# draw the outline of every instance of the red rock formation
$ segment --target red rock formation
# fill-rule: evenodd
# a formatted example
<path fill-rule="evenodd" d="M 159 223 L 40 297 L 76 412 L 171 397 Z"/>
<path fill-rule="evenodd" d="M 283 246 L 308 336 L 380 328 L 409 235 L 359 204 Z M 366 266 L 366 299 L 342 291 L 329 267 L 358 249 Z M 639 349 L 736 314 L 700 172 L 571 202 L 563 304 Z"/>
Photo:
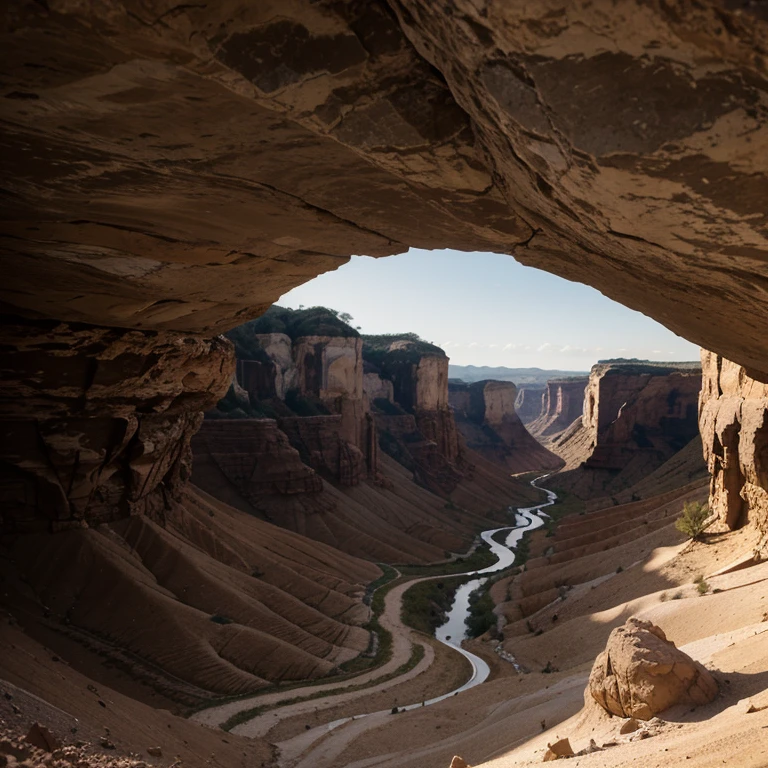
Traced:
<path fill-rule="evenodd" d="M 382 443 L 389 454 L 413 471 L 419 481 L 435 492 L 445 495 L 450 494 L 471 467 L 465 456 L 465 452 L 448 399 L 448 358 L 442 350 L 432 345 L 406 337 L 389 339 L 384 336 L 384 342 L 375 349 L 371 348 L 364 354 L 378 365 L 380 379 L 391 381 L 396 414 L 376 408 L 376 423 L 383 432 Z"/>
<path fill-rule="evenodd" d="M 303 403 L 302 398 L 308 398 L 322 406 L 329 415 L 308 416 L 305 412 L 296 417 L 282 416 L 279 428 L 286 433 L 306 464 L 345 485 L 355 485 L 365 476 L 375 477 L 377 466 L 377 444 L 374 424 L 369 414 L 363 386 L 362 340 L 357 336 L 302 336 L 294 339 L 283 333 L 250 333 L 250 324 L 239 329 L 238 341 L 242 344 L 247 341 L 252 352 L 259 353 L 260 360 L 237 359 L 237 382 L 247 393 L 254 404 L 265 401 L 272 406 L 276 398 L 283 405 L 282 410 L 290 414 L 290 408 L 312 407 Z"/>
<path fill-rule="evenodd" d="M 544 403 L 545 387 L 538 385 L 523 385 L 518 388 L 518 392 L 515 404 L 516 410 L 522 422 L 527 425 L 539 418 L 542 414 Z"/>
<path fill-rule="evenodd" d="M 206 420 L 192 440 L 196 474 L 204 474 L 202 463 L 212 462 L 221 474 L 236 487 L 242 496 L 258 505 L 261 498 L 274 494 L 287 495 L 321 493 L 322 481 L 319 475 L 303 461 L 298 451 L 292 447 L 287 436 L 274 420 L 234 420 Z M 204 488 L 208 485 L 201 479 Z"/>
<path fill-rule="evenodd" d="M 517 415 L 515 409 L 516 387 L 512 382 L 484 381 L 468 384 L 451 381 L 449 385 L 449 397 L 459 429 L 468 447 L 490 460 L 503 465 L 513 472 L 521 472 L 538 469 L 553 469 L 562 465 L 562 460 L 547 450 L 531 436 Z"/>
<path fill-rule="evenodd" d="M 190 441 L 202 422 L 202 410 L 211 407 L 227 388 L 234 363 L 231 345 L 224 338 L 206 340 L 196 336 L 42 323 L 3 327 L 1 420 L 4 438 L 0 455 L 0 471 L 7 498 L 2 510 L 2 526 L 5 531 L 18 532 L 94 525 L 139 513 L 162 516 L 170 498 L 178 498 L 190 474 Z"/>
<path fill-rule="evenodd" d="M 583 416 L 549 446 L 566 460 L 568 473 L 558 475 L 557 484 L 564 488 L 575 489 L 583 497 L 605 496 L 633 485 L 662 465 L 669 458 L 697 437 L 696 405 L 701 384 L 701 373 L 696 365 L 615 361 L 593 367 L 585 394 Z"/>
<path fill-rule="evenodd" d="M 710 508 L 717 516 L 720 529 L 733 529 L 749 523 L 758 527 L 762 534 L 761 549 L 768 551 L 768 386 L 748 376 L 744 368 L 711 352 L 702 350 L 703 385 L 701 390 L 699 419 L 705 458 L 711 475 Z"/>
<path fill-rule="evenodd" d="M 541 439 L 553 439 L 571 425 L 574 421 L 582 416 L 585 396 L 585 391 L 589 378 L 580 378 L 548 381 L 542 400 L 542 413 L 529 425 L 530 433 Z"/>

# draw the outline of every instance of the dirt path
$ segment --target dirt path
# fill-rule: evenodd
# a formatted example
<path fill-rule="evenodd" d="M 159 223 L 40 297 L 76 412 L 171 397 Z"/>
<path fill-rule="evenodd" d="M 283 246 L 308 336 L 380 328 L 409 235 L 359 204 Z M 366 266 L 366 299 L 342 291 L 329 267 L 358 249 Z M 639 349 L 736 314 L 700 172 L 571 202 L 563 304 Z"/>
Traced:
<path fill-rule="evenodd" d="M 427 578 L 405 582 L 392 588 L 386 596 L 384 609 L 379 619 L 381 626 L 392 634 L 392 654 L 390 660 L 382 666 L 348 680 L 298 688 L 242 699 L 206 709 L 192 715 L 190 719 L 214 727 L 222 724 L 239 712 L 258 706 L 273 706 L 292 699 L 371 683 L 394 672 L 411 658 L 413 644 L 424 646 L 424 657 L 412 670 L 392 680 L 357 691 L 349 691 L 280 708 L 280 718 L 297 715 L 303 712 L 337 705 L 343 701 L 350 701 L 361 698 L 373 692 L 419 675 L 430 666 L 434 658 L 433 650 L 418 634 L 402 623 L 400 616 L 403 593 L 414 584 Z M 237 727 L 234 732 L 251 737 L 262 736 L 274 726 L 277 712 L 268 712 Z"/>

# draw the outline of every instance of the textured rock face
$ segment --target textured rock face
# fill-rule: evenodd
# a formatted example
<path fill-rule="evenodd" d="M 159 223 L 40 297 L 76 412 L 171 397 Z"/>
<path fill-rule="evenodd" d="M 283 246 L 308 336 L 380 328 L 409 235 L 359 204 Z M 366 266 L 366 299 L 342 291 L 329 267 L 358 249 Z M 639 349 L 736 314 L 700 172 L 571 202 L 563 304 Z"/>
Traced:
<path fill-rule="evenodd" d="M 362 340 L 358 337 L 311 335 L 294 339 L 283 333 L 247 334 L 247 340 L 260 360 L 237 359 L 237 382 L 254 402 L 276 399 L 283 402 L 296 397 L 311 398 L 323 405 L 331 415 L 323 415 L 279 418 L 279 427 L 301 453 L 306 464 L 345 485 L 357 485 L 362 477 L 375 474 L 377 453 L 375 429 L 363 388 Z M 248 332 L 246 325 L 241 338 Z"/>
<path fill-rule="evenodd" d="M 672 370 L 661 367 L 656 374 L 651 368 L 607 364 L 594 366 L 585 393 L 583 418 L 584 426 L 591 436 L 594 448 L 585 465 L 590 468 L 619 470 L 626 465 L 628 453 L 646 450 L 658 451 L 670 456 L 690 441 L 697 434 L 696 405 L 701 385 L 701 372 L 696 370 Z"/>
<path fill-rule="evenodd" d="M 202 411 L 212 406 L 227 389 L 235 362 L 230 343 L 220 337 L 209 341 L 198 336 L 161 332 L 129 331 L 39 322 L 35 325 L 3 326 L 0 424 L 4 435 L 0 457 L 0 474 L 5 491 L 2 518 L 3 530 L 23 532 L 94 524 L 142 512 L 161 516 L 170 498 L 177 497 L 189 475 L 190 441 L 202 421 Z"/>
<path fill-rule="evenodd" d="M 766 373 L 768 311 L 763 294 L 766 278 L 765 14 L 755 5 L 627 2 L 618 10 L 606 0 L 575 8 L 570 4 L 459 0 L 448 9 L 427 0 L 249 3 L 170 5 L 159 0 L 93 5 L 63 2 L 16 7 L 3 18 L 4 100 L 8 238 L 3 300 L 15 313 L 107 325 L 212 332 L 256 315 L 289 288 L 359 253 L 381 256 L 416 246 L 511 252 L 527 263 L 589 284 L 750 369 Z"/>
<path fill-rule="evenodd" d="M 543 388 L 537 385 L 529 386 L 519 386 L 515 406 L 518 414 L 524 424 L 528 424 L 540 417 L 543 409 L 543 399 L 545 392 Z"/>
<path fill-rule="evenodd" d="M 383 433 L 382 445 L 392 457 L 413 471 L 418 480 L 436 493 L 450 494 L 470 468 L 449 401 L 448 386 L 448 358 L 439 348 L 405 338 L 392 341 L 376 354 L 363 353 L 380 365 L 378 376 L 392 385 L 393 401 L 401 413 L 397 414 L 375 409 L 376 424 Z"/>
<path fill-rule="evenodd" d="M 372 402 L 377 399 L 383 399 L 394 403 L 394 391 L 392 382 L 382 378 L 378 373 L 366 372 L 363 377 L 363 389 L 370 402 Z"/>
<path fill-rule="evenodd" d="M 652 363 L 615 361 L 593 366 L 585 393 L 582 419 L 553 440 L 549 447 L 565 459 L 567 468 L 575 470 L 557 478 L 562 486 L 575 489 L 586 497 L 610 494 L 635 484 L 688 444 L 698 435 L 697 404 L 702 375 L 697 364 Z"/>
<path fill-rule="evenodd" d="M 261 334 L 254 337 L 263 350 L 266 360 L 253 360 L 237 359 L 237 378 L 241 386 L 258 399 L 266 399 L 272 397 L 284 399 L 287 392 L 299 386 L 299 371 L 294 360 L 293 343 L 290 337 L 281 333 Z"/>
<path fill-rule="evenodd" d="M 541 438 L 551 438 L 566 429 L 577 419 L 582 416 L 585 391 L 589 378 L 582 379 L 549 381 L 542 398 L 542 411 L 540 415 L 530 426 L 531 433 Z"/>
<path fill-rule="evenodd" d="M 562 465 L 562 461 L 536 441 L 526 429 L 515 411 L 516 387 L 512 382 L 494 381 L 483 381 L 467 384 L 451 381 L 449 385 L 449 398 L 458 427 L 468 447 L 490 460 L 502 464 L 514 472 L 522 472 L 527 470 L 556 468 Z"/>
<path fill-rule="evenodd" d="M 721 528 L 733 529 L 748 523 L 755 524 L 763 534 L 762 549 L 768 549 L 768 386 L 749 377 L 743 368 L 713 353 L 702 350 L 703 379 L 700 400 L 700 425 L 705 457 L 711 476 L 710 509 L 717 514 Z"/>
<path fill-rule="evenodd" d="M 675 647 L 660 628 L 648 621 L 631 618 L 623 625 L 612 631 L 605 650 L 596 659 L 590 675 L 588 689 L 595 701 L 609 713 L 619 716 L 647 720 L 676 704 L 703 705 L 713 700 L 717 694 L 717 684 L 712 676 L 703 666 Z"/>
<path fill-rule="evenodd" d="M 292 447 L 287 435 L 279 428 L 275 420 L 206 420 L 192 440 L 192 446 L 196 460 L 210 459 L 228 481 L 232 483 L 246 499 L 258 506 L 262 497 L 274 494 L 287 495 L 320 493 L 323 487 L 321 478 L 316 472 L 304 463 L 298 451 Z"/>

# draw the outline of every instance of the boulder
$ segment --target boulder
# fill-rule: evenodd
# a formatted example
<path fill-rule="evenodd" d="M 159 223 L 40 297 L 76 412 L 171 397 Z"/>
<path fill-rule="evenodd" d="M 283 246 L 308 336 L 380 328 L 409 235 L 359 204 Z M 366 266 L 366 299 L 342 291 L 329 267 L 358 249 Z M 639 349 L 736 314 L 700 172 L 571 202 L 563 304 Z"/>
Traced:
<path fill-rule="evenodd" d="M 574 755 L 574 752 L 571 746 L 568 737 L 557 741 L 551 744 L 548 744 L 548 748 L 544 756 L 544 762 L 556 760 L 562 757 L 570 757 Z"/>
<path fill-rule="evenodd" d="M 623 723 L 620 728 L 619 733 L 623 735 L 632 733 L 638 730 L 640 727 L 638 720 L 633 717 L 631 717 Z"/>
<path fill-rule="evenodd" d="M 35 722 L 31 727 L 24 740 L 31 745 L 45 752 L 51 753 L 62 746 L 59 740 L 46 728 Z"/>
<path fill-rule="evenodd" d="M 450 768 L 472 768 L 462 757 L 458 756 L 454 756 L 450 764 Z"/>
<path fill-rule="evenodd" d="M 598 656 L 591 672 L 588 687 L 591 696 L 604 709 L 612 715 L 646 720 L 674 705 L 682 703 L 698 705 L 705 704 L 714 699 L 718 690 L 717 684 L 712 676 L 703 666 L 675 647 L 658 626 L 633 617 L 611 632 L 605 651 Z"/>

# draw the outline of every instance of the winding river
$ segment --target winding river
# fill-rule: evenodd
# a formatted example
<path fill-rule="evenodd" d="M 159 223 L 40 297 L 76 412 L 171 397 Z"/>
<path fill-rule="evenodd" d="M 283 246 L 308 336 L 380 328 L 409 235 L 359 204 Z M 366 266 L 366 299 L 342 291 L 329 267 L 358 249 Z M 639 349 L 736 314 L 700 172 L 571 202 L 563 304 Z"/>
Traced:
<path fill-rule="evenodd" d="M 461 647 L 461 643 L 467 636 L 466 620 L 469 615 L 469 595 L 486 582 L 491 574 L 499 572 L 513 565 L 515 558 L 515 549 L 525 532 L 533 530 L 545 524 L 540 512 L 543 508 L 554 504 L 557 498 L 555 493 L 547 489 L 540 488 L 537 483 L 549 475 L 543 475 L 531 481 L 531 485 L 547 493 L 547 501 L 529 508 L 518 508 L 515 513 L 517 525 L 500 527 L 483 531 L 480 536 L 490 546 L 491 552 L 498 557 L 498 561 L 491 566 L 475 571 L 471 571 L 463 575 L 478 576 L 457 589 L 454 601 L 444 624 L 437 628 L 435 635 L 439 641 L 462 654 L 472 665 L 473 673 L 469 680 L 457 689 L 437 697 L 400 708 L 402 712 L 437 703 L 466 690 L 481 684 L 488 678 L 490 671 L 488 665 L 483 659 Z M 343 718 L 327 724 L 326 729 L 330 730 L 349 722 L 370 715 L 360 714 L 350 717 Z M 492 537 L 500 531 L 510 531 L 503 544 L 498 543 Z"/>
<path fill-rule="evenodd" d="M 537 484 L 548 475 L 542 475 L 530 483 L 547 494 L 547 500 L 540 504 L 515 510 L 516 525 L 499 527 L 482 532 L 481 536 L 498 559 L 494 565 L 464 574 L 473 578 L 458 589 L 445 623 L 436 630 L 436 638 L 468 659 L 472 667 L 472 676 L 462 686 L 443 695 L 403 707 L 397 707 L 400 712 L 434 704 L 483 683 L 491 673 L 485 660 L 460 647 L 467 634 L 466 620 L 469 615 L 469 595 L 487 581 L 491 574 L 498 573 L 514 564 L 515 550 L 525 532 L 540 527 L 544 524 L 542 509 L 555 503 L 557 495 Z M 277 743 L 280 753 L 280 765 L 286 768 L 328 768 L 337 764 L 337 759 L 349 741 L 368 729 L 384 723 L 391 713 L 389 709 L 346 717 L 308 729 Z M 194 719 L 212 726 L 219 725 L 229 717 L 251 706 L 257 699 L 245 699 L 209 708 L 193 715 Z M 252 737 L 265 736 L 277 722 L 278 713 L 270 710 L 232 728 L 234 733 Z M 287 702 L 283 711 L 288 717 L 295 716 L 301 708 L 311 704 L 309 700 L 293 703 Z M 502 544 L 494 540 L 493 536 L 503 531 L 509 531 Z M 417 581 L 440 579 L 446 576 L 431 576 Z M 267 698 L 257 700 L 262 704 L 273 703 Z M 394 639 L 407 640 L 406 634 Z M 333 682 L 325 685 L 333 689 Z"/>

